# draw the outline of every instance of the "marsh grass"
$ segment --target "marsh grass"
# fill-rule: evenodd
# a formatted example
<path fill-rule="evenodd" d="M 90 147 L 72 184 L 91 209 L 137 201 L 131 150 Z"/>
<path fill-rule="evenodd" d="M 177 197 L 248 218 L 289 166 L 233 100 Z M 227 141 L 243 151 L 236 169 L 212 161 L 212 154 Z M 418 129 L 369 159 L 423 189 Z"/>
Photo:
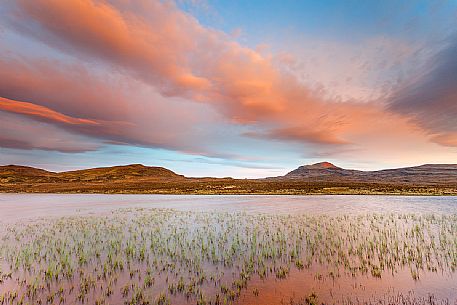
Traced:
<path fill-rule="evenodd" d="M 342 276 L 369 276 L 380 279 L 387 273 L 395 275 L 399 270 L 409 269 L 412 280 L 418 280 L 427 272 L 446 274 L 453 274 L 457 266 L 457 215 L 371 214 L 355 216 L 270 215 L 237 213 L 191 212 L 165 209 L 123 209 L 104 215 L 65 217 L 56 220 L 44 219 L 32 223 L 11 225 L 6 231 L 0 243 L 4 266 L 0 272 L 0 304 L 147 304 L 167 305 L 177 300 L 191 304 L 230 304 L 236 301 L 242 293 L 248 290 L 256 297 L 263 292 L 248 287 L 252 278 L 283 280 L 287 278 L 292 267 L 306 273 L 313 266 L 323 266 L 322 271 L 315 274 L 315 280 L 333 280 Z M 311 295 L 305 303 L 314 305 L 319 297 Z"/>
<path fill-rule="evenodd" d="M 348 299 L 341 302 L 342 305 L 408 305 L 452 305 L 448 300 L 438 300 L 434 295 L 430 294 L 424 297 L 417 297 L 414 293 L 411 292 L 407 293 L 400 293 L 394 294 L 384 295 L 375 299 L 362 301 L 360 300 L 354 300 Z M 292 299 L 288 301 L 282 301 L 282 305 L 320 305 L 319 299 L 316 293 L 312 293 L 304 298 L 296 300 Z"/>

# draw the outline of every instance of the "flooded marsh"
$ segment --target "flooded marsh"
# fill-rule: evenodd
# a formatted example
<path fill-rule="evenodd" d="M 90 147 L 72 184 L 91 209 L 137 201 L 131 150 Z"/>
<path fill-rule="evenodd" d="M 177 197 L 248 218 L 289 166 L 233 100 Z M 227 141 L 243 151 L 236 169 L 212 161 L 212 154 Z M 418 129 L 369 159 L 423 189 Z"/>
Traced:
<path fill-rule="evenodd" d="M 72 215 L 38 217 L 21 221 L 3 222 L 0 237 L 0 304 L 241 304 L 454 304 L 457 300 L 457 213 L 415 213 L 411 212 L 389 213 L 376 211 L 359 213 L 265 213 L 242 210 L 212 209 L 193 211 L 185 209 L 156 207 L 152 204 L 148 207 L 127 207 Z"/>

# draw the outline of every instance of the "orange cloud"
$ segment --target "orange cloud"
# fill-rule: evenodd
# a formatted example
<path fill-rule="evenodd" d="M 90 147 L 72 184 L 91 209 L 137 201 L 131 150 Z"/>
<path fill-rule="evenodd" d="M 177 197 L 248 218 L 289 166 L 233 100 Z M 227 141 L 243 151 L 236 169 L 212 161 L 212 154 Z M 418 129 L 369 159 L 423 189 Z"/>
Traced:
<path fill-rule="evenodd" d="M 128 97 L 124 90 L 129 84 L 122 79 L 112 76 L 100 78 L 95 75 L 83 65 L 74 63 L 68 64 L 63 64 L 59 61 L 42 59 L 27 59 L 8 56 L 1 56 L 0 63 L 0 96 L 14 100 L 30 102 L 70 116 L 98 120 L 124 120 L 129 111 Z"/>
<path fill-rule="evenodd" d="M 75 134 L 67 131 L 58 126 L 42 122 L 38 122 L 31 117 L 8 112 L 0 112 L 1 120 L 0 147 L 8 148 L 33 150 L 34 149 L 56 151 L 67 153 L 79 153 L 96 150 L 101 147 L 101 143 L 95 139 L 82 135 Z"/>
<path fill-rule="evenodd" d="M 48 108 L 30 103 L 26 102 L 17 101 L 1 97 L 0 98 L 0 110 L 35 117 L 60 123 L 71 124 L 80 124 L 95 125 L 99 124 L 96 121 L 92 120 L 78 118 L 74 118 L 52 110 Z"/>
<path fill-rule="evenodd" d="M 389 112 L 381 105 L 370 103 L 338 102 L 326 100 L 323 93 L 306 87 L 297 77 L 278 66 L 273 57 L 242 46 L 222 32 L 203 27 L 196 19 L 178 9 L 172 2 L 140 0 L 136 1 L 114 0 L 110 1 L 80 0 L 18 0 L 18 8 L 24 18 L 23 31 L 66 53 L 122 73 L 155 88 L 165 98 L 184 98 L 214 107 L 230 121 L 237 124 L 252 125 L 262 130 L 246 134 L 290 141 L 343 145 L 356 144 L 369 137 L 376 140 L 396 137 L 384 131 L 395 125 L 399 135 L 410 134 L 423 136 L 421 130 L 409 118 L 407 114 Z M 129 123 L 138 124 L 139 128 L 125 128 L 115 124 L 102 124 L 110 128 L 92 130 L 91 134 L 122 142 L 155 145 L 181 146 L 175 142 L 193 142 L 185 137 L 190 133 L 182 132 L 179 137 L 172 133 L 178 129 L 169 122 L 152 124 L 148 114 L 160 120 L 160 116 L 154 108 L 130 99 L 126 102 L 115 97 L 102 99 L 96 93 L 98 88 L 91 88 L 92 98 L 80 100 L 93 106 L 83 108 L 75 102 L 59 105 L 57 100 L 50 102 L 40 98 L 49 108 L 81 117 L 110 120 L 103 110 L 112 111 L 123 120 L 125 112 L 130 112 Z M 25 72 L 22 77 L 32 88 L 35 81 L 39 83 L 35 87 L 41 91 L 52 87 L 56 80 L 66 79 L 62 77 L 47 80 L 49 85 L 40 83 L 40 78 L 29 77 Z M 188 126 L 180 122 L 192 120 L 191 115 L 183 111 L 173 123 Z M 8 91 L 23 79 L 19 78 L 8 84 Z M 162 134 L 163 126 L 170 127 L 171 133 Z M 158 110 L 173 112 L 164 106 Z M 79 91 L 72 89 L 69 83 L 67 92 Z M 77 110 L 88 112 L 82 117 Z M 98 116 L 91 116 L 91 111 L 97 112 Z M 59 110 L 72 108 L 71 112 Z M 199 151 L 197 147 L 188 150 Z M 20 96 L 20 89 L 15 93 Z M 179 111 L 177 106 L 173 111 Z"/>
<path fill-rule="evenodd" d="M 438 135 L 432 136 L 431 140 L 434 142 L 444 146 L 453 147 L 457 147 L 457 132 L 449 132 L 451 133 L 446 133 Z"/>
<path fill-rule="evenodd" d="M 201 30 L 193 19 L 179 12 L 168 2 L 151 1 L 148 8 L 154 14 L 154 18 L 147 21 L 132 13 L 120 11 L 105 1 L 77 0 L 62 1 L 58 0 L 46 0 L 28 1 L 20 0 L 19 5 L 28 16 L 38 22 L 58 39 L 66 42 L 81 52 L 89 55 L 124 67 L 145 80 L 162 83 L 165 91 L 169 88 L 178 89 L 183 91 L 206 88 L 210 85 L 208 80 L 193 73 L 187 63 L 186 52 L 195 46 L 194 36 Z"/>
<path fill-rule="evenodd" d="M 67 52 L 76 52 L 81 55 L 123 68 L 138 78 L 154 85 L 166 96 L 180 96 L 214 104 L 236 120 L 245 121 L 256 121 L 257 117 L 284 109 L 285 98 L 281 82 L 292 80 L 284 80 L 272 64 L 271 60 L 230 40 L 224 33 L 204 28 L 192 17 L 180 11 L 172 3 L 156 1 L 139 1 L 120 11 L 115 6 L 103 1 L 79 0 L 60 1 L 56 0 L 38 0 L 36 1 L 19 1 L 20 8 L 30 18 L 35 21 L 51 35 L 42 35 L 49 44 L 62 48 Z M 148 18 L 142 17 L 138 10 L 148 11 Z"/>
<path fill-rule="evenodd" d="M 325 131 L 320 132 L 318 131 L 309 131 L 301 126 L 291 127 L 274 129 L 267 132 L 248 132 L 244 134 L 247 136 L 261 138 L 273 139 L 294 141 L 299 142 L 304 142 L 320 144 L 333 144 L 337 145 L 342 144 L 350 144 L 350 143 L 339 138 L 334 137 L 334 135 L 329 133 Z"/>
<path fill-rule="evenodd" d="M 6 56 L 0 59 L 0 66 L 5 69 L 0 70 L 0 97 L 3 96 L 0 109 L 1 132 L 5 138 L 0 143 L 1 147 L 11 147 L 15 142 L 17 147 L 43 147 L 36 144 L 30 144 L 31 140 L 44 143 L 49 133 L 35 134 L 33 139 L 24 136 L 27 132 L 14 133 L 12 129 L 5 130 L 5 114 L 14 113 L 36 121 L 37 126 L 44 122 L 55 125 L 65 131 L 56 135 L 72 133 L 66 138 L 89 139 L 109 144 L 167 148 L 173 150 L 198 152 L 202 155 L 222 156 L 211 148 L 216 138 L 212 133 L 214 129 L 208 128 L 202 131 L 200 125 L 207 124 L 213 120 L 205 105 L 192 103 L 184 103 L 180 100 L 163 97 L 149 87 L 128 78 L 120 76 L 113 72 L 106 73 L 102 77 L 79 64 L 64 64 L 58 61 L 10 58 Z M 28 132 L 34 134 L 34 128 L 29 128 Z M 85 143 L 79 143 L 80 147 L 85 147 Z M 61 142 L 67 142 L 64 138 Z"/>

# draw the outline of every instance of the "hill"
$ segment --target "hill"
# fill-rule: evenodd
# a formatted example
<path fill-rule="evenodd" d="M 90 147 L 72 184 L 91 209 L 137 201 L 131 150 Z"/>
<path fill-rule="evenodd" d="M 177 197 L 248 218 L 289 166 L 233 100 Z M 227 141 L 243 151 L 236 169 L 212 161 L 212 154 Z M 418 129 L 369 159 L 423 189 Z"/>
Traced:
<path fill-rule="evenodd" d="M 105 167 L 72 171 L 64 172 L 59 174 L 59 177 L 67 181 L 86 181 L 103 182 L 121 180 L 162 179 L 166 178 L 173 179 L 183 178 L 183 176 L 177 174 L 172 171 L 162 167 L 151 167 L 140 164 L 132 164 L 132 165 Z"/>
<path fill-rule="evenodd" d="M 429 164 L 420 166 L 376 171 L 364 171 L 340 168 L 328 162 L 322 162 L 314 164 L 301 166 L 283 176 L 259 179 L 205 178 L 189 178 L 162 167 L 153 167 L 136 164 L 121 166 L 105 167 L 71 171 L 57 173 L 31 167 L 12 165 L 0 166 L 0 192 L 74 193 L 143 193 L 166 194 L 405 194 L 428 195 L 457 195 L 457 165 L 451 164 Z"/>
<path fill-rule="evenodd" d="M 278 179 L 296 179 L 310 181 L 345 182 L 367 182 L 378 183 L 401 184 L 424 185 L 453 185 L 457 184 L 457 165 L 453 164 L 428 164 L 419 166 L 375 171 L 368 171 L 350 170 L 337 167 L 330 163 L 326 162 L 316 164 L 301 166 Z"/>
<path fill-rule="evenodd" d="M 55 173 L 44 170 L 26 166 L 10 165 L 5 166 L 0 166 L 0 185 L 5 185 L 17 183 L 24 183 L 32 181 L 35 182 L 49 182 L 58 181 L 57 176 L 59 176 Z"/>

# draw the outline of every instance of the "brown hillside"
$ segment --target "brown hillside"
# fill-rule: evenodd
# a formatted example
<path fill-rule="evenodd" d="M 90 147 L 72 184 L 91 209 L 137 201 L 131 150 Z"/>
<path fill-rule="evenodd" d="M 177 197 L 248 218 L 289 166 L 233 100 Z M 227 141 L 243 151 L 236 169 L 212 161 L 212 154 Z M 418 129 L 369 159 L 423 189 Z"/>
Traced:
<path fill-rule="evenodd" d="M 144 193 L 167 194 L 413 194 L 428 195 L 457 194 L 457 165 L 431 165 L 376 171 L 363 171 L 343 169 L 327 162 L 301 166 L 284 176 L 260 179 L 204 178 L 188 178 L 161 167 L 152 167 L 136 164 L 123 166 L 105 167 L 56 173 L 30 167 L 9 165 L 0 167 L 0 192 L 74 193 Z"/>

